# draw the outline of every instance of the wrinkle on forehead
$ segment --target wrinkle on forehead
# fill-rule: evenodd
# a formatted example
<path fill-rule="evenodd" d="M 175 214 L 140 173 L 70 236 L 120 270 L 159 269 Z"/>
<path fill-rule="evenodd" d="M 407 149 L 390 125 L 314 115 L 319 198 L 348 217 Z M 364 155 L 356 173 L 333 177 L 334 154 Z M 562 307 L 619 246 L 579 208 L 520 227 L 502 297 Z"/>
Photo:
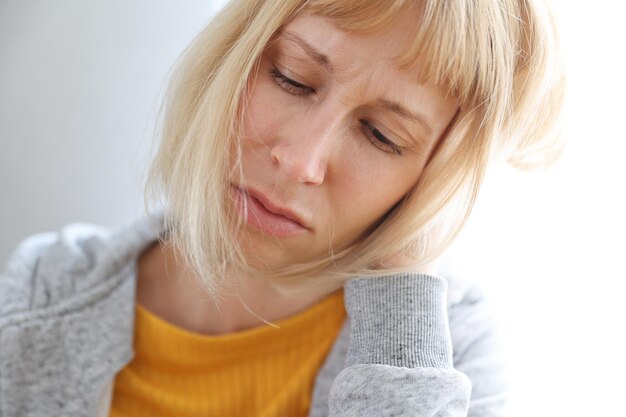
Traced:
<path fill-rule="evenodd" d="M 282 37 L 285 41 L 299 43 L 292 35 L 306 41 L 322 53 L 332 58 L 333 74 L 340 79 L 348 80 L 356 77 L 364 70 L 374 65 L 387 64 L 391 70 L 403 73 L 420 84 L 425 82 L 420 74 L 420 67 L 415 63 L 409 66 L 404 63 L 405 56 L 412 46 L 415 18 L 396 19 L 386 30 L 379 30 L 375 32 L 347 31 L 340 26 L 332 18 L 303 11 L 277 33 L 277 37 Z"/>
<path fill-rule="evenodd" d="M 471 28 L 477 22 L 470 22 L 467 13 L 460 13 L 457 6 L 446 6 L 447 1 L 431 0 L 396 0 L 387 2 L 374 0 L 309 0 L 300 13 L 308 13 L 329 18 L 338 29 L 354 34 L 365 35 L 375 34 L 384 37 L 395 30 L 394 38 L 386 38 L 387 45 L 396 49 L 396 55 L 391 59 L 394 65 L 414 73 L 417 83 L 437 86 L 445 91 L 446 95 L 464 102 L 472 101 L 480 95 L 489 96 L 493 90 L 488 74 L 485 80 L 477 81 L 480 77 L 477 73 L 482 66 L 487 67 L 492 60 L 479 52 L 485 47 L 476 36 L 470 36 L 464 31 L 453 30 L 459 27 Z M 398 43 L 403 43 L 404 50 L 397 48 Z M 414 68 L 414 64 L 420 64 L 420 72 Z M 482 88 L 475 87 L 482 84 Z"/>

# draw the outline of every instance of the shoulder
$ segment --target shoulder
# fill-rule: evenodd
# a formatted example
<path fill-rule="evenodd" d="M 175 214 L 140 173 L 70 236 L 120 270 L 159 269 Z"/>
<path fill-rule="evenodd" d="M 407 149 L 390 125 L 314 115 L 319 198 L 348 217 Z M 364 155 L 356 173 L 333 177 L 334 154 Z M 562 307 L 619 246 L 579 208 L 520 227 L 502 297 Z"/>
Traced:
<path fill-rule="evenodd" d="M 0 278 L 0 316 L 33 308 L 42 307 L 56 301 L 55 299 L 69 296 L 75 291 L 73 280 L 76 276 L 88 272 L 98 261 L 98 256 L 110 233 L 106 228 L 97 225 L 80 223 L 71 223 L 57 231 L 40 233 L 29 236 L 19 243 L 10 256 Z"/>
<path fill-rule="evenodd" d="M 455 357 L 464 357 L 471 351 L 476 351 L 484 341 L 490 343 L 497 341 L 498 329 L 499 325 L 489 297 L 489 293 L 478 283 L 463 279 L 455 275 L 449 275 L 444 278 L 448 283 L 448 291 L 447 310 L 452 340 L 454 347 Z"/>
<path fill-rule="evenodd" d="M 17 313 L 22 313 L 55 305 L 86 292 L 105 281 L 110 279 L 153 238 L 160 229 L 155 227 L 154 217 L 148 217 L 116 229 L 88 223 L 71 223 L 57 231 L 40 233 L 29 236 L 20 242 L 11 253 L 0 275 L 0 318 Z"/>
<path fill-rule="evenodd" d="M 472 382 L 473 387 L 469 416 L 499 416 L 503 415 L 507 400 L 509 383 L 507 373 L 506 356 L 501 338 L 500 325 L 489 298 L 489 293 L 478 284 L 466 282 L 461 284 L 453 278 L 449 282 L 450 291 L 448 309 L 450 336 L 453 348 L 453 358 L 454 368 L 466 374 Z"/>
<path fill-rule="evenodd" d="M 465 348 L 474 343 L 476 338 L 481 338 L 484 340 L 486 336 L 498 334 L 498 323 L 496 319 L 488 293 L 478 283 L 467 281 L 462 281 L 455 277 L 446 277 L 448 284 L 448 304 L 447 308 L 451 333 L 455 347 L 455 353 L 462 354 L 465 350 Z"/>

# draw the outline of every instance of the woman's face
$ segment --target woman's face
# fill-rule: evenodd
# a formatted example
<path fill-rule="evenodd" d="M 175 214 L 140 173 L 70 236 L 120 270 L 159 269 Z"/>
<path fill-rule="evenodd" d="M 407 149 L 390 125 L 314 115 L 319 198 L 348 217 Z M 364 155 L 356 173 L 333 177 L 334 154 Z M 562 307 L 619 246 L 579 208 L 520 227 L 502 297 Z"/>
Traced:
<path fill-rule="evenodd" d="M 456 112 L 458 105 L 454 98 L 446 97 L 440 88 L 418 83 L 419 67 L 401 71 L 394 63 L 394 58 L 406 50 L 411 41 L 416 16 L 406 16 L 395 22 L 388 31 L 364 35 L 340 31 L 328 18 L 303 13 L 286 25 L 264 52 L 257 71 L 251 78 L 244 123 L 241 160 L 245 183 L 233 179 L 233 194 L 240 204 L 247 196 L 237 188 L 260 191 L 275 206 L 286 207 L 299 215 L 306 228 L 298 227 L 279 217 L 270 218 L 256 199 L 249 200 L 249 221 L 245 226 L 244 250 L 250 254 L 253 265 L 275 268 L 324 256 L 356 240 L 400 200 L 416 183 L 431 152 Z"/>

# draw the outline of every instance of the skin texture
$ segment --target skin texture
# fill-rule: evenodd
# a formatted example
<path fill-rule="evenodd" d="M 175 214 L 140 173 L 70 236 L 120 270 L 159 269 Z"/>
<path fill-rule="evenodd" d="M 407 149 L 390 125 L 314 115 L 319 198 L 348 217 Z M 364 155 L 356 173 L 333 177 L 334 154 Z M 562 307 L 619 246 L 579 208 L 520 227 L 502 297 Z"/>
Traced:
<path fill-rule="evenodd" d="M 289 207 L 306 219 L 309 229 L 296 236 L 274 238 L 249 225 L 244 225 L 241 231 L 246 254 L 253 265 L 263 268 L 275 268 L 324 256 L 330 248 L 337 249 L 353 242 L 386 213 L 415 185 L 431 152 L 456 113 L 459 105 L 454 98 L 445 96 L 439 87 L 419 83 L 419 67 L 400 70 L 394 61 L 410 44 L 417 16 L 406 13 L 382 32 L 367 34 L 346 33 L 340 30 L 327 18 L 303 13 L 288 23 L 268 46 L 250 79 L 244 120 L 241 162 L 245 183 L 235 176 L 230 180 L 238 185 L 259 190 L 277 205 Z M 239 331 L 264 324 L 243 306 L 235 294 L 254 312 L 270 321 L 289 317 L 313 305 L 329 293 L 319 293 L 296 299 L 287 299 L 278 294 L 264 281 L 255 277 L 244 277 L 232 270 L 242 280 L 223 291 L 233 294 L 223 298 L 219 305 L 207 300 L 190 272 L 177 265 L 170 248 L 155 244 L 140 257 L 137 293 L 138 302 L 171 323 L 198 333 L 217 335 Z M 429 129 L 376 104 L 380 98 L 403 103 L 409 111 L 421 113 L 428 123 Z M 301 39 L 327 57 L 327 65 L 317 62 L 296 38 Z M 400 263 L 408 261 L 400 255 L 384 263 Z M 380 133 L 395 144 L 397 148 L 380 141 Z"/>

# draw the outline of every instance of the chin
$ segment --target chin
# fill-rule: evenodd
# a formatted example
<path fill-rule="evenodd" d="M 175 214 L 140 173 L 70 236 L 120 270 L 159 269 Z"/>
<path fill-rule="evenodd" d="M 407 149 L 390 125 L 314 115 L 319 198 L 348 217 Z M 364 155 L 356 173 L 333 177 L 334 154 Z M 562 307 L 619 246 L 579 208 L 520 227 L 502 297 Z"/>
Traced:
<path fill-rule="evenodd" d="M 246 258 L 251 266 L 257 269 L 267 271 L 281 269 L 297 263 L 303 263 L 311 261 L 316 258 L 310 258 L 311 251 L 300 250 L 291 242 L 283 242 L 279 239 L 252 234 L 249 234 L 242 245 L 242 249 Z M 302 246 L 310 248 L 310 245 L 302 245 Z"/>

